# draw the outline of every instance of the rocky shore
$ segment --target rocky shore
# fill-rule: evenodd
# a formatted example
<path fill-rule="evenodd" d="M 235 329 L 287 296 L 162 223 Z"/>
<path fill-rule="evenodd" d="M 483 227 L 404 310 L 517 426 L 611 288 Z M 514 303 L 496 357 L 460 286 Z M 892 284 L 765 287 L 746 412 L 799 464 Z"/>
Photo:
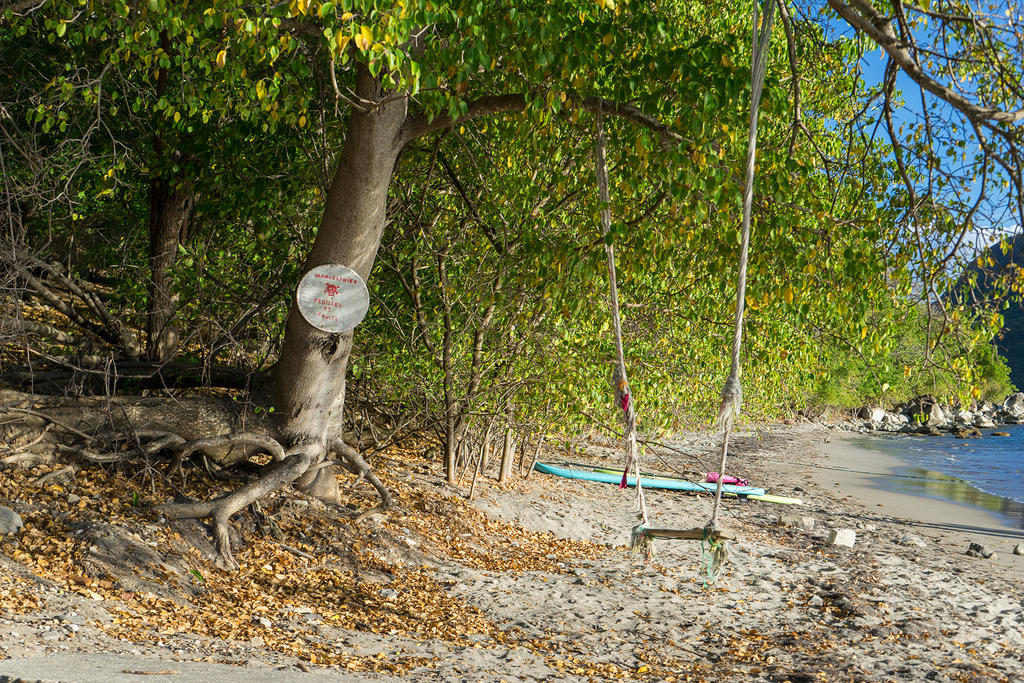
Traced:
<path fill-rule="evenodd" d="M 1024 391 L 1009 395 L 1002 403 L 997 404 L 990 401 L 983 401 L 967 407 L 940 403 L 932 396 L 922 396 L 889 410 L 876 406 L 864 406 L 857 413 L 856 418 L 846 426 L 860 432 L 890 432 L 920 435 L 940 435 L 947 432 L 961 438 L 981 437 L 980 429 L 991 429 L 1004 424 L 1019 424 L 1024 422 Z"/>

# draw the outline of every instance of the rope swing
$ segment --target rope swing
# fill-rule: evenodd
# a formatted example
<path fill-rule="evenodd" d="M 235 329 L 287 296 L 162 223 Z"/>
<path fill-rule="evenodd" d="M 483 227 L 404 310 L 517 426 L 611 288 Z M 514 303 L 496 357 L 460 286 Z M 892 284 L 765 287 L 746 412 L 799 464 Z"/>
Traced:
<path fill-rule="evenodd" d="M 742 388 L 740 378 L 740 357 L 742 345 L 743 324 L 754 177 L 759 104 L 762 93 L 775 6 L 774 0 L 766 0 L 766 13 L 760 29 L 758 0 L 753 1 L 751 96 L 748 147 L 746 159 L 746 173 L 743 202 L 741 246 L 737 279 L 737 295 L 730 372 L 723 387 L 717 426 L 724 431 L 715 497 L 711 518 L 707 525 L 710 530 L 717 530 L 723 482 L 725 474 L 728 444 L 735 418 L 739 415 L 742 403 Z"/>
<path fill-rule="evenodd" d="M 615 270 L 614 248 L 610 237 L 611 222 L 602 111 L 600 100 L 596 116 L 595 147 L 595 163 L 601 213 L 601 222 L 607 258 L 610 290 L 610 302 L 616 350 L 616 363 L 612 378 L 616 406 L 621 409 L 625 430 L 625 464 L 620 488 L 625 488 L 630 471 L 636 472 L 636 505 L 641 523 L 632 529 L 631 544 L 634 552 L 641 551 L 650 560 L 654 538 L 691 539 L 701 541 L 709 583 L 715 579 L 726 558 L 726 541 L 735 537 L 732 533 L 718 528 L 718 521 L 730 433 L 742 404 L 742 389 L 740 379 L 740 365 L 753 188 L 759 103 L 762 93 L 775 6 L 773 0 L 766 0 L 766 11 L 763 22 L 759 19 L 758 0 L 753 0 L 751 91 L 750 120 L 743 201 L 742 234 L 737 283 L 737 298 L 730 371 L 722 391 L 718 425 L 723 431 L 720 465 L 711 517 L 706 527 L 693 529 L 651 529 L 641 480 L 636 433 L 636 415 L 625 366 Z"/>
<path fill-rule="evenodd" d="M 636 506 L 643 526 L 648 526 L 648 516 L 644 494 L 640 478 L 639 457 L 636 434 L 636 419 L 635 406 L 632 400 L 625 365 L 617 290 L 614 247 L 610 238 L 611 220 L 603 125 L 602 102 L 599 101 L 596 117 L 596 136 L 595 162 L 601 212 L 602 233 L 604 238 L 610 287 L 610 302 L 616 351 L 616 363 L 612 378 L 616 406 L 621 408 L 624 425 L 626 457 L 620 489 L 626 488 L 629 471 L 636 471 Z"/>

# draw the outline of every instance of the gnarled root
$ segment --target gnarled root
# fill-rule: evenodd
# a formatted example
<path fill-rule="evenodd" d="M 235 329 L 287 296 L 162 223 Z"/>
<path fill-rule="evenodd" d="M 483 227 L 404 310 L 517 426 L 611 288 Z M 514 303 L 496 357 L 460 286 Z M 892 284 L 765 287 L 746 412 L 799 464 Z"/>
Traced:
<path fill-rule="evenodd" d="M 334 454 L 341 457 L 348 465 L 351 470 L 361 478 L 365 478 L 377 491 L 381 500 L 379 505 L 360 514 L 357 518 L 357 523 L 372 514 L 385 511 L 392 505 L 393 499 L 387 488 L 380 480 L 358 450 L 349 445 L 342 439 L 337 438 L 330 443 L 329 450 Z"/>
<path fill-rule="evenodd" d="M 168 472 L 170 474 L 180 471 L 185 460 L 195 452 L 209 449 L 242 446 L 252 446 L 271 455 L 273 461 L 278 462 L 285 458 L 284 448 L 275 439 L 255 433 L 247 433 L 231 434 L 194 440 L 186 443 L 183 439 L 175 454 Z"/>
<path fill-rule="evenodd" d="M 271 465 L 265 473 L 256 480 L 221 498 L 207 502 L 159 505 L 156 509 L 170 519 L 211 518 L 215 542 L 220 558 L 218 565 L 225 569 L 233 570 L 238 568 L 231 551 L 228 529 L 229 518 L 247 506 L 276 490 L 294 481 L 310 468 L 310 455 L 301 451 L 288 454 L 281 460 Z"/>

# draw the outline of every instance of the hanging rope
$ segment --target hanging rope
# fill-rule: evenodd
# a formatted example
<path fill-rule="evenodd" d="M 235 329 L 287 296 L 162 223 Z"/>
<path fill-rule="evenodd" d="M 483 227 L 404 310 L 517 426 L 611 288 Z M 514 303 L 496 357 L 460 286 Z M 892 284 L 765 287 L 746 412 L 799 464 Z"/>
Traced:
<path fill-rule="evenodd" d="M 636 473 L 636 506 L 643 526 L 648 526 L 648 515 L 641 481 L 636 431 L 636 416 L 625 365 L 617 290 L 614 247 L 609 237 L 611 229 L 610 203 L 606 165 L 605 142 L 603 126 L 602 102 L 599 98 L 596 117 L 595 164 L 601 210 L 602 233 L 604 237 L 610 288 L 610 302 L 616 351 L 616 366 L 612 376 L 612 382 L 616 406 L 622 410 L 625 442 L 625 464 L 620 488 L 626 488 L 628 475 L 632 471 Z"/>
<path fill-rule="evenodd" d="M 759 22 L 758 0 L 753 0 L 751 95 L 749 134 L 746 161 L 746 176 L 743 200 L 742 234 L 737 285 L 737 296 L 730 372 L 722 391 L 718 425 L 723 431 L 723 438 L 718 480 L 711 519 L 708 524 L 708 529 L 716 529 L 721 498 L 730 434 L 735 419 L 739 414 L 742 403 L 742 390 L 739 365 L 742 342 L 743 322 L 754 175 L 759 102 L 762 92 L 775 5 L 774 0 L 766 0 L 766 12 L 763 22 Z"/>

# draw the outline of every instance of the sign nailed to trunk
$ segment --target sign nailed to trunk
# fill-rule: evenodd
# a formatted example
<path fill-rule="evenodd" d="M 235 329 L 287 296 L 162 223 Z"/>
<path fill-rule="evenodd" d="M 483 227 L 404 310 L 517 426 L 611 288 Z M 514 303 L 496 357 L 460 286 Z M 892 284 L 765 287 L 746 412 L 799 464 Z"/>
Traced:
<path fill-rule="evenodd" d="M 350 268 L 339 264 L 325 264 L 313 268 L 304 275 L 299 284 L 297 294 L 297 301 L 300 312 L 309 324 L 325 332 L 341 332 L 353 329 L 364 317 L 368 309 L 369 299 L 367 287 L 360 276 Z"/>

